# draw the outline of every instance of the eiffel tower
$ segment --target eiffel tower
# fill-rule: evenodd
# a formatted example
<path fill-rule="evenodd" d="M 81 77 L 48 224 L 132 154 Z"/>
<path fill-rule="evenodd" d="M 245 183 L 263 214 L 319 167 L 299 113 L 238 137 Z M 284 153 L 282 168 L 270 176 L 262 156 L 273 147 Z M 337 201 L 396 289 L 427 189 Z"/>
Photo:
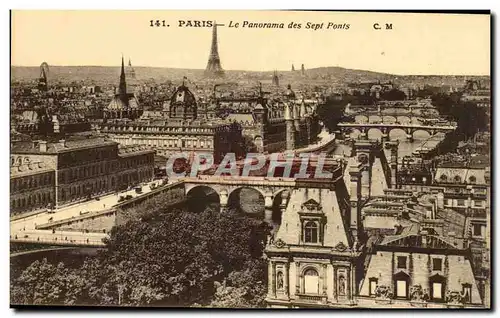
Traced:
<path fill-rule="evenodd" d="M 215 21 L 214 21 L 212 37 L 211 50 L 205 72 L 205 76 L 210 77 L 215 77 L 215 78 L 224 76 L 224 71 L 221 66 L 220 59 L 218 51 L 217 36 L 217 25 Z"/>

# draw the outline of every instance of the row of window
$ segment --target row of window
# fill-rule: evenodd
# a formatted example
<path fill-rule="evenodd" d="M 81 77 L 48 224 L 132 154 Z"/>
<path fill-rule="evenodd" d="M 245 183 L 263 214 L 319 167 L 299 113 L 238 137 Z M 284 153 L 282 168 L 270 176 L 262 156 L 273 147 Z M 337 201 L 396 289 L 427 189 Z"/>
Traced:
<path fill-rule="evenodd" d="M 80 162 L 84 162 L 99 161 L 108 160 L 116 158 L 117 152 L 115 147 L 106 147 L 99 149 L 89 149 L 74 151 L 68 153 L 60 154 L 59 156 L 59 160 L 62 166 L 66 166 L 78 164 Z"/>
<path fill-rule="evenodd" d="M 462 181 L 463 181 L 461 177 L 457 175 L 451 179 L 449 179 L 447 175 L 443 174 L 438 179 L 442 182 L 447 182 L 462 183 Z M 470 176 L 468 179 L 468 183 L 473 184 L 474 184 L 477 182 L 477 178 L 474 176 Z"/>
<path fill-rule="evenodd" d="M 142 156 L 141 157 L 137 157 L 125 159 L 120 160 L 120 168 L 123 169 L 127 169 L 134 168 L 139 166 L 143 166 L 149 164 L 153 165 L 153 161 L 146 157 Z"/>
<path fill-rule="evenodd" d="M 85 197 L 86 196 L 106 192 L 110 190 L 115 189 L 116 184 L 128 185 L 132 183 L 137 183 L 142 181 L 151 179 L 152 173 L 151 171 L 139 171 L 135 173 L 121 175 L 116 178 L 111 176 L 110 182 L 107 178 L 96 180 L 84 184 L 76 185 L 71 185 L 67 187 L 60 190 L 60 200 L 65 201 L 72 200 Z"/>
<path fill-rule="evenodd" d="M 90 177 L 99 176 L 97 175 L 107 174 L 111 172 L 116 170 L 119 164 L 115 161 L 109 162 L 102 162 L 95 164 L 89 165 L 82 167 L 77 167 L 62 171 L 59 172 L 58 175 L 59 182 L 67 183 L 72 181 Z"/>
<path fill-rule="evenodd" d="M 162 147 L 179 147 L 186 148 L 184 147 L 195 148 L 211 148 L 213 145 L 212 140 L 197 140 L 193 139 L 187 140 L 174 139 L 176 140 L 168 139 L 136 139 L 134 143 L 146 145 L 150 145 Z M 119 138 L 116 139 L 119 141 Z"/>
<path fill-rule="evenodd" d="M 397 256 L 397 268 L 400 269 L 407 269 L 408 267 L 408 263 L 407 265 L 408 259 L 408 257 L 406 256 Z M 432 258 L 432 270 L 435 271 L 441 271 L 443 268 L 442 259 L 440 258 Z"/>
<path fill-rule="evenodd" d="M 472 207 L 483 207 L 484 205 L 483 206 L 484 201 L 482 200 L 471 200 Z M 467 207 L 467 200 L 465 199 L 457 199 L 457 206 L 460 207 Z M 445 205 L 448 206 L 453 206 L 453 200 L 451 199 L 446 199 L 445 201 Z"/>
<path fill-rule="evenodd" d="M 113 189 L 116 184 L 115 178 L 112 176 L 110 184 L 107 179 L 95 180 L 91 183 L 82 184 L 78 185 L 72 185 L 66 188 L 61 189 L 60 196 L 60 201 L 62 202 L 76 199 L 84 197 L 95 193 L 106 192 L 109 188 Z"/>
<path fill-rule="evenodd" d="M 11 192 L 21 191 L 27 189 L 31 189 L 39 187 L 50 186 L 54 184 L 54 172 L 48 172 L 46 173 L 11 179 L 10 188 L 11 186 Z"/>
<path fill-rule="evenodd" d="M 179 132 L 192 133 L 204 133 L 209 134 L 213 133 L 212 128 L 184 127 L 155 127 L 141 126 L 137 127 L 131 126 L 130 127 L 124 126 L 106 126 L 102 129 L 105 131 L 107 130 L 124 131 L 129 131 L 134 132 L 139 131 L 168 132 L 181 133 Z"/>
<path fill-rule="evenodd" d="M 141 156 L 137 157 L 123 159 L 118 162 L 114 161 L 108 162 L 101 162 L 96 164 L 90 165 L 83 167 L 78 167 L 59 172 L 59 182 L 68 183 L 72 181 L 91 177 L 95 177 L 114 172 L 119 169 L 127 169 L 134 168 L 148 164 L 153 164 L 149 158 L 145 156 Z"/>
<path fill-rule="evenodd" d="M 43 193 L 31 194 L 15 199 L 11 199 L 10 204 L 11 210 L 23 210 L 35 208 L 45 207 L 51 202 L 53 202 L 53 192 L 41 192 Z"/>
<path fill-rule="evenodd" d="M 423 300 L 427 300 L 436 301 L 440 302 L 445 300 L 445 281 L 444 277 L 436 275 L 430 278 L 429 283 L 430 290 L 425 290 L 424 293 Z M 395 276 L 393 283 L 395 291 L 394 298 L 407 299 L 411 297 L 409 287 L 409 277 L 403 274 Z M 462 286 L 462 294 L 466 303 L 471 303 L 472 285 L 465 282 Z M 371 277 L 373 278 L 369 278 L 369 296 L 376 296 L 377 292 L 378 282 L 377 278 Z"/>

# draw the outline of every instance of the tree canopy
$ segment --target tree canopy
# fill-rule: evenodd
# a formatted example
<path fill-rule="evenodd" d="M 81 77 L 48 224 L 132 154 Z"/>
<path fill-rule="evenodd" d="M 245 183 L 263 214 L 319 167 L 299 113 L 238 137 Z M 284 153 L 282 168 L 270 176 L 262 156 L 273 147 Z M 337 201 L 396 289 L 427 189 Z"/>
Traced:
<path fill-rule="evenodd" d="M 233 212 L 223 213 L 209 209 L 198 214 L 176 209 L 148 214 L 141 219 L 133 219 L 124 224 L 114 227 L 106 244 L 107 249 L 94 258 L 86 260 L 81 267 L 73 269 L 62 264 L 52 265 L 45 260 L 34 262 L 12 282 L 11 302 L 18 304 L 116 305 L 133 306 L 190 306 L 197 304 L 208 306 L 217 306 L 224 303 L 229 296 L 239 306 L 262 306 L 267 284 L 265 270 L 266 261 L 262 257 L 269 229 L 262 222 Z M 220 286 L 226 286 L 231 289 L 221 290 Z"/>
<path fill-rule="evenodd" d="M 327 98 L 326 103 L 318 106 L 317 112 L 319 120 L 323 122 L 326 129 L 331 133 L 338 129 L 338 123 L 342 122 L 344 116 L 344 112 L 346 107 L 350 102 L 354 100 L 351 95 L 345 95 L 340 98 L 336 98 L 331 96 Z"/>
<path fill-rule="evenodd" d="M 455 151 L 459 141 L 469 139 L 475 136 L 476 133 L 483 131 L 487 131 L 488 123 L 489 119 L 484 109 L 478 106 L 476 103 L 463 101 L 461 98 L 461 93 L 446 94 L 438 93 L 431 97 L 432 103 L 437 109 L 441 115 L 450 120 L 457 122 L 457 129 L 452 133 L 447 134 L 444 141 L 425 156 L 433 157 L 439 154 L 443 154 Z"/>
<path fill-rule="evenodd" d="M 405 100 L 406 98 L 406 94 L 402 91 L 395 88 L 392 89 L 387 91 L 382 92 L 380 97 L 384 100 L 392 101 Z"/>

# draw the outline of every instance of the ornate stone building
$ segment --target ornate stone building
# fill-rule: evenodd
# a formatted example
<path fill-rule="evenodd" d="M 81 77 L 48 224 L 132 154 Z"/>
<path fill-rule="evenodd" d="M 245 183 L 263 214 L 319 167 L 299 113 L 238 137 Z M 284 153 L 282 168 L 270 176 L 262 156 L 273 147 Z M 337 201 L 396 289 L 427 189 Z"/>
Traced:
<path fill-rule="evenodd" d="M 314 141 L 319 132 L 320 127 L 316 113 L 316 105 L 313 103 L 307 103 L 303 100 L 297 100 L 295 94 L 289 84 L 287 90 L 271 97 L 264 97 L 261 91 L 260 96 L 252 98 L 235 98 L 227 97 L 214 100 L 217 109 L 223 109 L 231 111 L 226 115 L 225 120 L 238 122 L 242 127 L 243 134 L 252 140 L 259 152 L 267 152 L 269 153 L 295 149 L 308 144 Z"/>
<path fill-rule="evenodd" d="M 265 252 L 269 260 L 269 288 L 266 300 L 269 306 L 275 308 L 349 306 L 355 304 L 355 297 L 359 280 L 360 262 L 360 255 L 358 239 L 353 234 L 352 228 L 359 228 L 355 218 L 351 219 L 349 207 L 349 196 L 343 180 L 340 176 L 331 188 L 301 188 L 292 190 L 289 196 L 283 195 L 284 205 L 284 211 L 280 225 L 274 236 L 274 241 L 268 245 Z"/>
<path fill-rule="evenodd" d="M 97 195 L 115 192 L 133 185 L 152 180 L 154 172 L 154 151 L 143 147 L 134 147 L 120 148 L 118 143 L 101 137 L 74 137 L 68 140 L 62 140 L 56 143 L 44 141 L 26 141 L 13 143 L 11 149 L 11 205 L 13 214 L 46 207 L 49 203 L 54 207 L 62 206 L 73 202 L 87 200 Z"/>
<path fill-rule="evenodd" d="M 102 123 L 99 128 L 101 132 L 123 145 L 147 145 L 155 148 L 158 155 L 169 157 L 170 153 L 183 152 L 212 152 L 216 161 L 222 159 L 227 152 L 241 153 L 240 146 L 242 135 L 241 126 L 233 121 L 213 120 L 209 121 L 198 117 L 198 108 L 196 98 L 184 83 L 178 87 L 157 117 L 151 116 L 134 121 L 110 120 Z"/>

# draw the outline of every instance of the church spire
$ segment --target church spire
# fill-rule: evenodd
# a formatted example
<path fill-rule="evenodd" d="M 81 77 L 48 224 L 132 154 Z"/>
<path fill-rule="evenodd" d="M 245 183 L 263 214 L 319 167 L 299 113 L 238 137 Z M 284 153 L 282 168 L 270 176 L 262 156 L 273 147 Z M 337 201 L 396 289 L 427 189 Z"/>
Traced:
<path fill-rule="evenodd" d="M 122 54 L 121 69 L 120 79 L 119 86 L 119 94 L 122 96 L 126 95 L 126 80 L 125 75 L 124 58 Z"/>
<path fill-rule="evenodd" d="M 274 70 L 272 82 L 274 86 L 279 86 L 279 81 L 278 72 L 275 70 Z"/>

